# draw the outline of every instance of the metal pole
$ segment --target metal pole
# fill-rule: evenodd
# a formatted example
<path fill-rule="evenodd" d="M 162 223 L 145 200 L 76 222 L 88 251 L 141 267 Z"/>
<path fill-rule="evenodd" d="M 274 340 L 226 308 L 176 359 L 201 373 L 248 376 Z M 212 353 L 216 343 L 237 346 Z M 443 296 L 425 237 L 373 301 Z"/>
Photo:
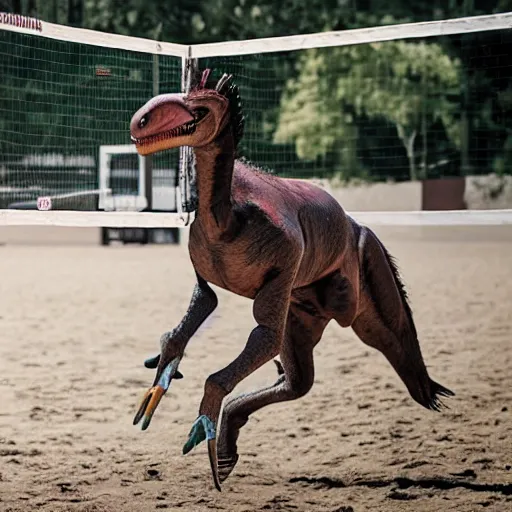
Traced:
<path fill-rule="evenodd" d="M 151 155 L 149 155 L 144 158 L 144 169 L 145 195 L 147 203 L 146 211 L 152 211 L 153 205 L 153 159 Z M 159 59 L 157 54 L 153 54 L 152 81 L 152 95 L 155 96 L 159 94 Z"/>
<path fill-rule="evenodd" d="M 189 213 L 197 209 L 198 200 L 197 195 L 194 155 L 191 147 L 180 147 L 179 181 L 181 200 L 181 207 L 183 211 Z M 197 59 L 187 57 L 182 59 L 182 82 L 181 84 L 182 92 L 186 94 L 190 91 L 192 77 L 198 65 Z"/>

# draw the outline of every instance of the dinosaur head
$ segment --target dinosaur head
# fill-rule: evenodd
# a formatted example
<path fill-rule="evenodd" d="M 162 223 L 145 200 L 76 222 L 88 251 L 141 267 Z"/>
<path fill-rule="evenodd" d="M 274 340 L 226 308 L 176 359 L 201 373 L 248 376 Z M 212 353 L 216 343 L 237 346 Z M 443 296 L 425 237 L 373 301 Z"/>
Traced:
<path fill-rule="evenodd" d="M 221 134 L 228 124 L 232 125 L 236 145 L 242 134 L 243 128 L 243 119 L 238 88 L 231 83 L 232 76 L 225 74 L 214 84 L 207 82 L 211 71 L 206 68 L 197 84 L 188 95 L 178 94 L 162 94 L 151 99 L 133 115 L 130 126 L 131 140 L 136 145 L 138 153 L 142 155 L 147 155 L 164 150 L 181 146 L 202 147 L 212 142 Z"/>

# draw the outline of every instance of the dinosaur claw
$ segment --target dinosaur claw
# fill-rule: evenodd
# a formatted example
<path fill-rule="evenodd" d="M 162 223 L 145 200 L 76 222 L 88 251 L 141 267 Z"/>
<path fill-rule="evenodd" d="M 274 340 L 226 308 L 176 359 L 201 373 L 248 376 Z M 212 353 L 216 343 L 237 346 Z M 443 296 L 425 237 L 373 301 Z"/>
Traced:
<path fill-rule="evenodd" d="M 157 368 L 160 361 L 161 355 L 159 354 L 157 355 L 149 358 L 144 361 L 144 366 L 149 369 L 153 369 Z M 174 376 L 171 378 L 176 379 L 182 379 L 183 375 L 180 371 L 176 370 Z"/>
<path fill-rule="evenodd" d="M 215 426 L 213 422 L 205 415 L 200 415 L 194 422 L 190 431 L 189 436 L 183 448 L 183 454 L 186 454 L 192 450 L 196 446 L 206 439 L 210 440 L 215 438 Z"/>
<path fill-rule="evenodd" d="M 200 415 L 195 421 L 190 431 L 189 436 L 183 448 L 183 454 L 189 453 L 192 449 L 206 439 L 208 443 L 208 450 L 210 465 L 215 486 L 218 491 L 221 491 L 220 478 L 219 479 L 217 456 L 216 433 L 215 423 L 206 415 Z"/>
<path fill-rule="evenodd" d="M 148 390 L 145 394 L 142 400 L 138 410 L 133 420 L 133 424 L 136 425 L 143 419 L 141 430 L 147 430 L 153 415 L 166 390 L 164 390 L 161 386 L 157 385 Z"/>
<path fill-rule="evenodd" d="M 143 419 L 141 429 L 145 430 L 148 428 L 154 413 L 163 396 L 167 391 L 173 378 L 183 378 L 182 374 L 177 371 L 177 367 L 181 358 L 175 358 L 166 366 L 161 374 L 157 384 L 148 390 L 143 397 L 138 410 L 133 420 L 133 424 L 136 425 Z M 156 356 L 159 360 L 160 356 Z"/>
<path fill-rule="evenodd" d="M 275 359 L 273 359 L 273 361 L 275 364 L 277 368 L 278 375 L 284 375 L 285 373 L 282 364 L 279 360 Z"/>
<path fill-rule="evenodd" d="M 144 361 L 144 366 L 149 369 L 153 369 L 157 368 L 158 365 L 161 357 L 161 353 L 157 355 L 149 358 Z"/>
<path fill-rule="evenodd" d="M 221 493 L 221 483 L 218 469 L 217 446 L 216 439 L 214 438 L 208 440 L 208 448 L 209 460 L 212 473 L 214 484 L 217 490 Z"/>
<path fill-rule="evenodd" d="M 133 421 L 133 425 L 137 425 L 140 421 L 144 415 L 148 405 L 151 399 L 151 390 L 148 390 L 144 395 Z"/>
<path fill-rule="evenodd" d="M 224 457 L 219 458 L 217 463 L 219 479 L 221 483 L 226 480 L 233 470 L 239 459 L 239 455 L 235 454 L 234 456 Z"/>

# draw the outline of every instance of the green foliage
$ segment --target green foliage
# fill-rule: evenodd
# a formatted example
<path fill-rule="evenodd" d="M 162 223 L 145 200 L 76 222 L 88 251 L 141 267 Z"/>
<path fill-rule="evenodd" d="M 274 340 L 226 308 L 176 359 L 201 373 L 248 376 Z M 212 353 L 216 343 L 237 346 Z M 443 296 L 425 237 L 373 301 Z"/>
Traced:
<path fill-rule="evenodd" d="M 509 130 L 509 134 L 503 146 L 503 152 L 498 155 L 493 162 L 494 172 L 498 175 L 512 174 L 512 130 Z"/>
<path fill-rule="evenodd" d="M 300 71 L 298 79 L 288 82 L 281 106 L 278 128 L 275 134 L 275 141 L 280 143 L 294 141 L 298 155 L 302 158 L 314 159 L 335 147 L 342 148 L 354 144 L 353 133 L 361 118 L 380 118 L 394 125 L 407 151 L 416 134 L 436 122 L 440 121 L 454 145 L 459 143 L 456 116 L 458 106 L 448 98 L 458 92 L 460 76 L 460 62 L 448 56 L 439 44 L 410 43 L 400 40 L 368 45 L 358 45 L 309 51 L 299 59 L 298 64 Z M 414 154 L 411 154 L 411 175 L 414 168 Z M 348 174 L 340 161 L 342 174 Z"/>

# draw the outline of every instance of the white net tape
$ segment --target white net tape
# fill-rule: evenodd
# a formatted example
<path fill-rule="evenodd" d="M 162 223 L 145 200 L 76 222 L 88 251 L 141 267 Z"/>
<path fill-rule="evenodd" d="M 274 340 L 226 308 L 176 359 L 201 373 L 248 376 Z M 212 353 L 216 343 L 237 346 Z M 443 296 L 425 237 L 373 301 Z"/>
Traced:
<path fill-rule="evenodd" d="M 168 213 L 134 212 L 86 212 L 64 211 L 42 211 L 38 212 L 19 210 L 0 210 L 0 225 L 23 226 L 102 227 L 117 227 L 158 228 L 185 227 L 193 221 L 194 215 Z M 512 225 L 512 209 L 500 210 L 463 210 L 441 211 L 416 211 L 348 212 L 354 219 L 363 224 L 378 226 L 471 226 Z"/>

